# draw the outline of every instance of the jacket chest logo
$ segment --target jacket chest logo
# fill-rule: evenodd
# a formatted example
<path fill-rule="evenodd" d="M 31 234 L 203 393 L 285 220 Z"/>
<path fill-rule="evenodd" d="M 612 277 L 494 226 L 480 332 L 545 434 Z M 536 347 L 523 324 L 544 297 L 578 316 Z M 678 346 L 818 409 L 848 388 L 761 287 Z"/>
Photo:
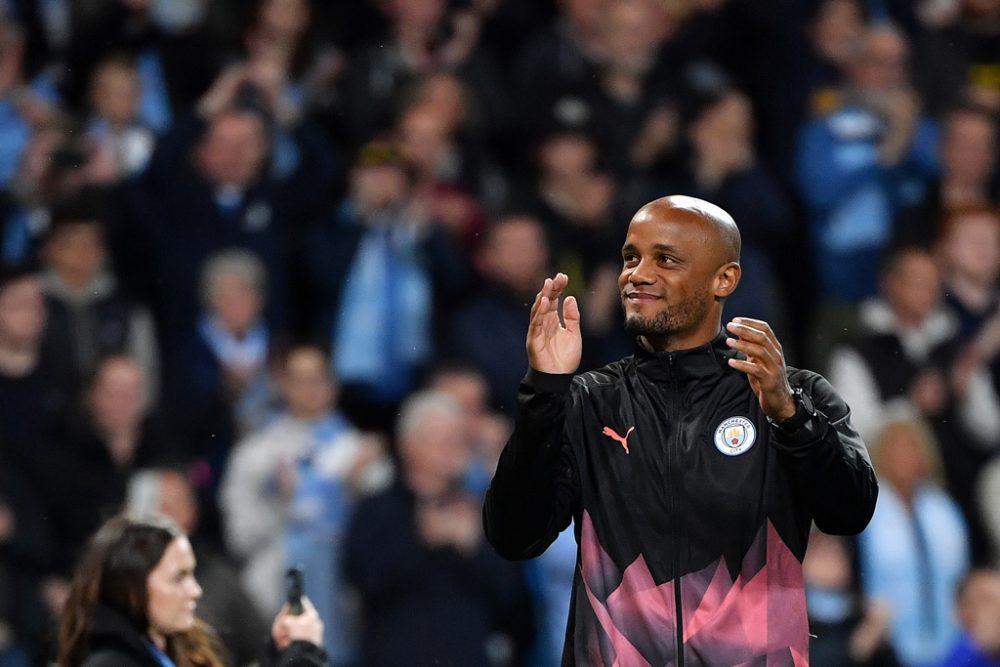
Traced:
<path fill-rule="evenodd" d="M 714 440 L 716 448 L 723 454 L 729 456 L 736 456 L 744 453 L 753 447 L 756 439 L 756 430 L 752 422 L 745 417 L 735 416 L 722 421 L 715 431 Z"/>
<path fill-rule="evenodd" d="M 630 434 L 636 428 L 633 426 L 629 427 L 624 436 L 619 435 L 615 430 L 606 425 L 603 429 L 602 434 L 620 443 L 624 449 L 625 453 L 629 453 L 628 443 L 627 441 Z"/>

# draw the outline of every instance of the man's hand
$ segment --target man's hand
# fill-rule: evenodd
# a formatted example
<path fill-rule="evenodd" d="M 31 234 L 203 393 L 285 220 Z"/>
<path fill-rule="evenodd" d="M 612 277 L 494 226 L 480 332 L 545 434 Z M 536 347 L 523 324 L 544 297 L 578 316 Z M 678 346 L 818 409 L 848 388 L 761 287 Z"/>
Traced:
<path fill-rule="evenodd" d="M 580 364 L 582 353 L 582 343 L 579 307 L 575 298 L 571 296 L 565 299 L 562 310 L 562 323 L 559 316 L 559 297 L 568 283 L 568 277 L 561 272 L 553 278 L 546 279 L 532 306 L 526 346 L 530 368 L 541 372 L 553 374 L 570 374 L 575 372 Z"/>
<path fill-rule="evenodd" d="M 792 391 L 787 379 L 782 347 L 768 324 L 764 321 L 747 318 L 734 318 L 726 327 L 729 333 L 738 338 L 727 338 L 727 344 L 732 348 L 745 354 L 747 360 L 729 359 L 730 366 L 747 374 L 750 385 L 766 415 L 778 423 L 795 415 L 796 406 L 792 396 Z"/>

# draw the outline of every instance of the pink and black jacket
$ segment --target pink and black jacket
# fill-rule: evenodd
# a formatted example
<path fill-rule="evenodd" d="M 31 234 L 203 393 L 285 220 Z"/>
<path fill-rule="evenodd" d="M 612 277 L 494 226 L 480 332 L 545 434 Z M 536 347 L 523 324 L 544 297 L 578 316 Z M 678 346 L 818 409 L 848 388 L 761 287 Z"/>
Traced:
<path fill-rule="evenodd" d="M 849 423 L 849 408 L 821 375 L 789 368 L 789 383 L 810 395 L 818 413 L 792 437 L 769 424 L 744 374 L 729 367 L 726 359 L 734 354 L 721 334 L 712 343 L 691 350 L 653 354 L 639 347 L 633 356 L 579 376 L 529 373 L 520 387 L 517 426 L 504 451 L 485 502 L 484 517 L 487 539 L 504 558 L 523 559 L 540 555 L 573 518 L 578 545 L 578 562 L 563 660 L 564 667 L 723 667 L 727 666 L 800 667 L 808 664 L 808 628 L 801 566 L 812 521 L 825 533 L 856 534 L 866 526 L 875 508 L 877 484 L 864 443 Z"/>

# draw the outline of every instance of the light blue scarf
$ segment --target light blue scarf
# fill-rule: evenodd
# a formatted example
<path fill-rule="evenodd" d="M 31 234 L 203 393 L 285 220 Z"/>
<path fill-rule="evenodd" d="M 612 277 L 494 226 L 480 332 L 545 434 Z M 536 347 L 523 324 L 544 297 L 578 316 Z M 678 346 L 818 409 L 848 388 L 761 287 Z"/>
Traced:
<path fill-rule="evenodd" d="M 343 382 L 368 386 L 370 397 L 377 400 L 399 400 L 411 387 L 411 374 L 415 367 L 424 361 L 430 353 L 431 285 L 425 270 L 419 262 L 417 233 L 407 227 L 404 215 L 397 211 L 373 221 L 362 237 L 344 287 L 333 335 L 335 371 Z"/>

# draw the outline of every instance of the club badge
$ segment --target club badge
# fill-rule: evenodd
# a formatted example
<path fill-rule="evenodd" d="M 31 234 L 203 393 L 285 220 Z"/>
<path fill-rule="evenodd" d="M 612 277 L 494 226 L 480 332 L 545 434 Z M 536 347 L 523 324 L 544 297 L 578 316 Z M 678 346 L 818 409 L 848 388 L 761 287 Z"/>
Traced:
<path fill-rule="evenodd" d="M 736 416 L 726 419 L 720 423 L 715 432 L 714 439 L 716 448 L 726 456 L 736 456 L 744 453 L 753 447 L 756 439 L 756 429 L 751 421 L 743 417 Z"/>

